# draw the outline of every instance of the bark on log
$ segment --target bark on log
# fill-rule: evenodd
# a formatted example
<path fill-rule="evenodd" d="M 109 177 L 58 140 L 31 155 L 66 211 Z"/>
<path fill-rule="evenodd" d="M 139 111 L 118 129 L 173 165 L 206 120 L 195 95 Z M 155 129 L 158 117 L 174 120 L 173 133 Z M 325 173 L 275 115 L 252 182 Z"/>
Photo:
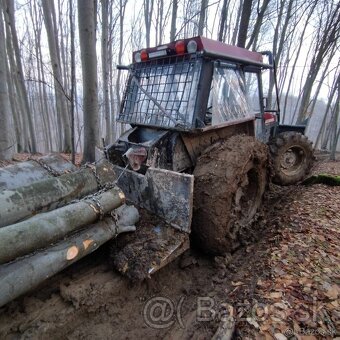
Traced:
<path fill-rule="evenodd" d="M 35 287 L 46 279 L 52 276 L 95 250 L 103 244 L 122 232 L 127 232 L 135 230 L 134 224 L 138 221 L 139 217 L 137 209 L 132 206 L 125 206 L 121 212 L 126 220 L 128 216 L 128 223 L 121 225 L 119 219 L 115 224 L 111 217 L 98 222 L 68 239 L 57 244 L 45 250 L 28 257 L 23 258 L 15 262 L 0 267 L 0 307 Z"/>
<path fill-rule="evenodd" d="M 19 223 L 0 228 L 0 263 L 2 264 L 13 260 L 20 256 L 28 254 L 34 251 L 45 247 L 53 242 L 57 241 L 68 234 L 96 221 L 102 214 L 105 214 L 117 208 L 123 204 L 125 200 L 125 196 L 121 190 L 116 187 L 95 197 L 95 200 L 88 199 L 48 212 L 39 214 Z"/>
<path fill-rule="evenodd" d="M 39 212 L 52 210 L 63 206 L 75 199 L 83 197 L 94 192 L 99 189 L 96 177 L 92 169 L 87 168 L 73 173 L 47 179 L 25 186 L 15 189 L 9 189 L 0 191 L 0 228 L 20 221 Z M 96 166 L 96 173 L 101 185 L 110 183 L 116 178 L 111 164 L 107 161 L 103 161 Z"/>
<path fill-rule="evenodd" d="M 0 169 L 0 191 L 6 189 L 13 189 L 39 181 L 46 178 L 55 177 L 50 173 L 41 165 L 42 163 L 46 164 L 50 167 L 57 173 L 61 174 L 74 171 L 77 169 L 73 164 L 67 161 L 59 155 L 49 155 L 38 158 L 38 162 L 36 161 L 32 160 L 13 165 Z M 39 162 L 42 161 L 40 165 Z"/>

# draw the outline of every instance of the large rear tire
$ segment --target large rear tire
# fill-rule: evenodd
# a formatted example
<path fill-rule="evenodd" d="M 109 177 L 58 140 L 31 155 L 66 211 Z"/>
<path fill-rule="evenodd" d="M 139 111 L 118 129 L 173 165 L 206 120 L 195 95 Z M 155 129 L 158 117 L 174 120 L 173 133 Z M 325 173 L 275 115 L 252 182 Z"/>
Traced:
<path fill-rule="evenodd" d="M 195 179 L 194 192 L 194 208 L 192 236 L 195 243 L 206 252 L 221 255 L 232 251 L 239 246 L 239 230 L 250 226 L 261 204 L 267 181 L 268 156 L 266 145 L 249 136 L 233 136 L 229 140 L 217 142 L 204 151 L 198 160 L 194 172 Z"/>
<path fill-rule="evenodd" d="M 305 135 L 297 132 L 290 131 L 278 134 L 270 143 L 270 150 L 272 161 L 274 174 L 273 179 L 274 183 L 282 185 L 291 185 L 303 180 L 310 170 L 313 162 L 313 151 L 312 144 Z"/>

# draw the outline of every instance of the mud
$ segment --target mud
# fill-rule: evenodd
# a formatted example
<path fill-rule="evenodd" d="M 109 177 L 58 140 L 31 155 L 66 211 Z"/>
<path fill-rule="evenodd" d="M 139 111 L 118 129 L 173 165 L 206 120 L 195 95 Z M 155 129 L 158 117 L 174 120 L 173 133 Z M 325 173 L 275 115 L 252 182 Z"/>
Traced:
<path fill-rule="evenodd" d="M 164 257 L 166 250 L 179 243 L 183 244 L 188 237 L 188 234 L 178 231 L 166 224 L 156 216 L 148 213 L 144 210 L 140 209 L 141 217 L 136 232 L 123 235 L 118 239 L 113 241 L 111 245 L 111 255 L 113 267 L 134 282 L 143 280 L 150 277 L 149 271 L 154 267 L 160 267 L 163 256 Z"/>
<path fill-rule="evenodd" d="M 234 251 L 240 244 L 240 230 L 249 229 L 254 221 L 259 208 L 261 204 L 267 181 L 268 166 L 267 161 L 267 147 L 252 137 L 237 135 L 225 141 L 217 142 L 206 150 L 198 160 L 194 173 L 195 178 L 193 231 L 194 238 L 203 249 L 210 253 L 219 254 Z"/>
<path fill-rule="evenodd" d="M 228 304 L 232 305 L 239 316 L 244 318 L 237 324 L 235 337 L 253 339 L 252 330 L 244 332 L 242 328 L 246 323 L 245 312 L 250 309 L 252 300 L 263 302 L 256 289 L 257 280 L 272 279 L 271 264 L 271 252 L 280 238 L 285 223 L 280 223 L 280 212 L 289 211 L 300 198 L 303 187 L 283 187 L 272 186 L 265 198 L 263 214 L 258 218 L 253 233 L 247 234 L 251 243 L 239 248 L 231 255 L 223 257 L 208 257 L 193 248 L 155 274 L 151 278 L 138 283 L 133 283 L 112 268 L 109 245 L 103 247 L 96 252 L 46 281 L 40 287 L 0 309 L 0 339 L 160 339 L 210 339 L 216 330 Z M 168 324 L 149 324 L 147 308 L 149 301 L 160 301 L 156 298 L 168 299 L 176 310 Z M 200 319 L 200 302 L 202 298 L 212 302 L 211 309 L 217 313 Z M 291 218 L 298 222 L 299 214 Z M 285 215 L 281 215 L 281 221 L 286 222 Z"/>
<path fill-rule="evenodd" d="M 193 248 L 155 274 L 151 278 L 139 283 L 133 283 L 112 269 L 112 264 L 109 258 L 109 246 L 103 247 L 93 254 L 48 280 L 36 290 L 12 302 L 0 309 L 0 339 L 160 339 L 211 339 L 228 305 L 232 305 L 241 317 L 250 309 L 252 300 L 262 301 L 256 290 L 258 280 L 272 279 L 271 256 L 271 248 L 277 244 L 283 228 L 279 221 L 278 217 L 282 211 L 291 209 L 289 204 L 294 205 L 294 201 L 299 199 L 302 188 L 273 186 L 265 198 L 263 214 L 257 221 L 251 244 L 241 247 L 230 256 L 222 257 L 207 257 Z M 158 302 L 170 301 L 173 305 L 175 312 L 169 323 L 150 324 L 146 307 L 151 301 Z M 203 297 L 215 314 L 202 314 L 199 309 Z M 245 323 L 245 316 L 237 326 L 236 335 L 243 339 L 245 334 L 240 331 Z M 249 339 L 253 338 L 250 332 L 246 332 Z"/>

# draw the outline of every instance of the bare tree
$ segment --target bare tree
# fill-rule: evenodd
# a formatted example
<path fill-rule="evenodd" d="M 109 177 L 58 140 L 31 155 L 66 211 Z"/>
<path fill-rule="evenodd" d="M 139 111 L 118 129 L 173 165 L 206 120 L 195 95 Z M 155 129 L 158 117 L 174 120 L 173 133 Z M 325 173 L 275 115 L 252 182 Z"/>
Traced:
<path fill-rule="evenodd" d="M 146 46 L 146 47 L 150 47 L 150 36 L 152 17 L 154 4 L 154 0 L 144 0 L 144 12 L 145 28 Z"/>
<path fill-rule="evenodd" d="M 198 31 L 198 35 L 203 35 L 203 31 L 205 24 L 206 13 L 208 5 L 209 0 L 202 0 L 201 2 L 201 6 L 199 18 Z"/>
<path fill-rule="evenodd" d="M 248 32 L 249 22 L 251 14 L 252 4 L 252 0 L 244 0 L 243 3 L 242 7 L 242 11 L 240 23 L 238 27 L 238 37 L 237 46 L 241 47 L 245 47 Z"/>
<path fill-rule="evenodd" d="M 305 120 L 308 108 L 310 104 L 310 99 L 314 83 L 321 67 L 326 57 L 329 57 L 329 53 L 332 49 L 334 44 L 337 44 L 340 34 L 340 3 L 334 4 L 334 2 L 325 4 L 325 6 L 330 6 L 329 10 L 324 12 L 320 19 L 320 29 L 322 26 L 322 31 L 318 31 L 318 38 L 315 47 L 312 60 L 308 72 L 304 86 L 297 119 L 297 123 L 301 123 Z"/>
<path fill-rule="evenodd" d="M 95 161 L 95 150 L 98 140 L 98 99 L 97 68 L 96 43 L 96 11 L 97 5 L 96 0 L 78 0 L 78 10 L 79 32 L 82 67 L 83 85 L 83 101 L 84 123 L 84 145 L 83 162 L 91 162 Z"/>
<path fill-rule="evenodd" d="M 337 98 L 335 102 L 334 109 L 334 115 L 333 134 L 333 139 L 331 145 L 331 151 L 330 158 L 331 160 L 335 160 L 336 149 L 340 138 L 340 124 L 339 120 L 340 114 L 340 79 L 337 83 Z"/>
<path fill-rule="evenodd" d="M 9 127 L 10 111 L 10 105 L 7 86 L 6 65 L 7 61 L 6 54 L 5 36 L 4 29 L 4 21 L 2 11 L 2 4 L 0 1 L 0 159 L 10 159 L 14 152 L 14 145 L 11 141 L 11 135 Z"/>
<path fill-rule="evenodd" d="M 175 40 L 176 34 L 176 24 L 177 18 L 178 4 L 178 0 L 172 0 L 172 11 L 171 26 L 170 37 L 170 41 L 171 41 Z"/>
<path fill-rule="evenodd" d="M 71 146 L 71 130 L 67 104 L 66 103 L 66 92 L 63 86 L 63 81 L 61 69 L 61 62 L 57 38 L 57 32 L 55 10 L 53 1 L 49 0 L 42 0 L 42 4 L 44 16 L 44 20 L 48 39 L 49 50 L 53 73 L 54 81 L 55 94 L 56 108 L 59 120 L 59 129 L 60 131 L 64 130 L 64 134 L 62 150 L 66 152 L 70 152 L 72 147 Z M 62 121 L 64 129 L 62 129 L 61 122 Z"/>
<path fill-rule="evenodd" d="M 71 37 L 70 41 L 71 47 L 70 51 L 71 53 L 71 78 L 70 99 L 70 103 L 71 125 L 71 131 L 72 163 L 75 163 L 75 151 L 76 153 L 75 144 L 75 96 L 76 80 L 76 76 L 75 53 L 75 28 L 74 21 L 73 4 L 73 0 L 69 0 L 69 11 L 70 31 Z"/>
<path fill-rule="evenodd" d="M 228 13 L 229 4 L 229 0 L 223 0 L 222 8 L 221 13 L 220 23 L 219 27 L 218 38 L 219 41 L 225 41 L 226 25 Z"/>
<path fill-rule="evenodd" d="M 27 91 L 24 78 L 23 69 L 22 63 L 15 23 L 14 2 L 10 0 L 6 0 L 6 13 L 8 14 L 7 18 L 13 45 L 15 56 L 16 73 L 18 82 L 18 92 L 20 96 L 19 100 L 21 105 L 21 114 L 26 116 L 30 138 L 30 151 L 34 153 L 37 151 L 35 134 L 34 130 L 33 123 L 34 118 L 30 108 Z"/>
<path fill-rule="evenodd" d="M 101 58 L 102 76 L 103 98 L 104 103 L 103 107 L 104 109 L 105 125 L 106 129 L 105 134 L 105 143 L 110 143 L 111 139 L 111 120 L 109 96 L 109 89 L 108 78 L 109 74 L 108 55 L 108 29 L 109 7 L 109 0 L 101 0 L 102 23 L 102 27 L 101 48 Z"/>

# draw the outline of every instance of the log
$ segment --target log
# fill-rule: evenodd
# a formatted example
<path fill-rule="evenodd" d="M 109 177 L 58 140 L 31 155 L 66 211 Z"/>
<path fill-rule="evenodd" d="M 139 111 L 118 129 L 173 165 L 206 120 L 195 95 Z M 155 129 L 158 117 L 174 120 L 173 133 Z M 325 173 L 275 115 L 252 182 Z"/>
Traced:
<path fill-rule="evenodd" d="M 304 185 L 324 184 L 326 185 L 331 186 L 340 186 L 340 176 L 334 175 L 324 174 L 320 174 L 318 175 L 314 175 L 308 178 L 301 183 Z"/>
<path fill-rule="evenodd" d="M 7 189 L 0 192 L 0 227 L 12 224 L 22 220 L 39 212 L 51 210 L 58 208 L 65 205 L 73 200 L 85 196 L 98 190 L 98 179 L 102 185 L 110 183 L 114 180 L 115 176 L 111 163 L 107 161 L 103 161 L 96 165 L 96 171 L 97 179 L 93 169 L 86 168 L 79 171 L 57 177 L 50 178 L 14 189 Z"/>
<path fill-rule="evenodd" d="M 39 214 L 19 223 L 0 228 L 0 263 L 2 264 L 15 259 L 20 256 L 28 254 L 34 251 L 45 247 L 51 243 L 57 241 L 70 233 L 96 221 L 101 215 L 106 214 L 122 205 L 125 201 L 125 197 L 122 191 L 115 187 L 95 197 L 95 200 L 88 199 L 48 212 Z M 99 206 L 101 207 L 101 212 Z"/>
<path fill-rule="evenodd" d="M 69 172 L 75 171 L 77 169 L 76 166 L 66 160 L 59 155 L 55 154 L 53 155 L 49 155 L 38 158 L 37 161 L 33 160 L 22 162 L 15 165 L 11 165 L 0 169 L 0 191 L 6 189 L 14 189 L 19 187 L 25 185 L 39 181 L 46 178 L 56 177 L 41 165 L 46 163 L 50 168 L 54 170 L 56 174 L 63 174 Z"/>
<path fill-rule="evenodd" d="M 54 275 L 78 260 L 91 253 L 118 234 L 135 230 L 134 224 L 138 221 L 139 217 L 137 209 L 132 206 L 125 206 L 120 213 L 123 214 L 125 219 L 129 219 L 128 223 L 120 224 L 119 218 L 116 224 L 111 217 L 106 218 L 89 227 L 75 235 L 45 250 L 28 257 L 25 257 L 9 264 L 0 266 L 0 307 L 30 290 L 34 288 L 48 278 Z"/>

